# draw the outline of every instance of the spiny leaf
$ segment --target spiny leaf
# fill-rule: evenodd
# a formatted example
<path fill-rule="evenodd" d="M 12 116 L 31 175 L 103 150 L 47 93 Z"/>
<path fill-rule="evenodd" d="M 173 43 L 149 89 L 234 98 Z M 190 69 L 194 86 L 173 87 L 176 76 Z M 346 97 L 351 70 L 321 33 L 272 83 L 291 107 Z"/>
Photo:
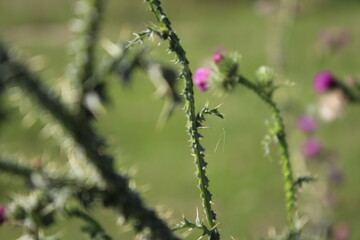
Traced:
<path fill-rule="evenodd" d="M 296 189 L 301 188 L 304 183 L 309 183 L 317 180 L 316 179 L 316 178 L 309 176 L 302 176 L 304 177 L 299 177 L 295 182 L 294 180 L 294 185 Z"/>

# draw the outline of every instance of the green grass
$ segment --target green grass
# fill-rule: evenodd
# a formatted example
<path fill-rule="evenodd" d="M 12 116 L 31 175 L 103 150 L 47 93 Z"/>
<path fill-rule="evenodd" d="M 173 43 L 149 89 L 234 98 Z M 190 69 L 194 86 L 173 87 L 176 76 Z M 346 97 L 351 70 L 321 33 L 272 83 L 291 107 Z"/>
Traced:
<path fill-rule="evenodd" d="M 286 218 L 281 173 L 275 153 L 272 161 L 263 156 L 261 141 L 266 132 L 264 120 L 269 119 L 269 113 L 264 105 L 250 92 L 243 88 L 238 88 L 229 96 L 218 99 L 206 93 L 196 92 L 199 108 L 209 99 L 211 107 L 223 103 L 221 110 L 226 120 L 211 118 L 207 122 L 209 129 L 202 131 L 209 164 L 208 172 L 223 239 L 257 239 L 261 236 L 266 236 L 268 227 L 276 226 L 279 231 L 284 227 Z M 194 175 L 195 169 L 188 144 L 183 113 L 179 110 L 162 129 L 157 129 L 156 124 L 163 102 L 153 97 L 153 87 L 142 73 L 138 73 L 134 83 L 127 89 L 122 89 L 114 78 L 110 82 L 111 95 L 115 98 L 107 113 L 99 119 L 98 127 L 102 133 L 108 137 L 111 151 L 119 156 L 118 166 L 122 169 L 137 168 L 137 174 L 133 177 L 140 189 L 150 188 L 142 194 L 149 205 L 173 210 L 172 221 L 179 220 L 183 214 L 190 219 L 195 219 L 197 208 L 201 209 L 201 205 Z M 303 113 L 308 105 L 317 99 L 311 88 L 312 77 L 321 69 L 331 69 L 340 76 L 359 75 L 360 59 L 357 54 L 360 47 L 360 31 L 358 27 L 360 3 L 329 3 L 312 8 L 305 8 L 305 12 L 297 18 L 290 35 L 288 45 L 288 66 L 287 77 L 297 85 L 279 90 L 279 98 L 288 100 L 281 105 L 286 108 L 286 120 L 292 154 L 295 161 L 302 161 L 298 156 L 299 146 L 304 137 L 295 129 L 296 116 Z M 267 63 L 266 52 L 267 20 L 253 11 L 252 5 L 234 2 L 222 3 L 213 1 L 205 6 L 203 1 L 165 1 L 165 7 L 187 51 L 193 70 L 201 66 L 217 47 L 222 46 L 227 49 L 239 51 L 242 56 L 241 71 L 251 78 L 255 69 L 259 66 Z M 10 45 L 20 48 L 27 57 L 40 54 L 45 56 L 48 67 L 43 73 L 49 83 L 62 74 L 66 66 L 67 59 L 66 48 L 73 37 L 66 29 L 72 14 L 72 1 L 56 1 L 34 0 L 30 3 L 18 0 L 0 2 L 0 33 Z M 341 201 L 331 219 L 349 222 L 352 228 L 352 239 L 360 239 L 360 230 L 355 228 L 360 224 L 360 217 L 355 213 L 360 199 L 360 191 L 356 183 L 360 182 L 358 157 L 360 153 L 357 144 L 360 138 L 360 107 L 353 106 L 348 109 L 346 116 L 335 123 L 323 124 L 320 128 L 319 134 L 326 145 L 338 152 L 347 177 L 346 185 L 337 190 Z M 59 151 L 54 140 L 42 139 L 38 133 L 42 126 L 41 122 L 29 129 L 23 127 L 16 109 L 12 109 L 10 120 L 1 128 L 0 145 L 11 153 L 22 152 L 31 159 L 39 157 L 50 147 L 53 157 Z M 127 28 L 131 31 L 139 31 L 145 28 L 147 23 L 154 22 L 143 1 L 111 1 L 103 35 L 115 40 L 122 29 Z M 353 35 L 353 41 L 337 55 L 320 64 L 315 48 L 317 35 L 323 28 L 346 27 Z M 20 190 L 22 183 L 18 181 L 14 183 L 6 175 L 0 174 L 0 198 L 4 203 L 12 193 Z M 69 221 L 62 219 L 64 239 L 81 239 L 76 220 Z M 120 233 L 124 227 L 114 225 L 115 219 L 112 213 L 95 211 L 106 224 L 111 233 Z M 14 239 L 20 235 L 21 229 L 4 225 L 0 229 L 0 236 L 7 236 L 3 239 Z M 155 50 L 154 55 L 166 61 L 172 57 Z M 58 232 L 59 228 L 50 228 L 49 233 Z M 192 234 L 190 239 L 196 239 L 198 234 Z M 123 238 L 133 238 L 130 233 Z M 307 195 L 307 188 L 300 194 Z M 300 205 L 302 213 L 307 210 Z"/>

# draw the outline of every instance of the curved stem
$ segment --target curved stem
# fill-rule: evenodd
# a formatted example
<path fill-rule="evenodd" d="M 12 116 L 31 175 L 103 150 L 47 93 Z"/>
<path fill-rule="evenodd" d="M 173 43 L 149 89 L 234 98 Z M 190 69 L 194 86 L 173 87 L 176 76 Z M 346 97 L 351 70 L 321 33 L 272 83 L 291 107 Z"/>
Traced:
<path fill-rule="evenodd" d="M 209 180 L 206 175 L 206 164 L 204 157 L 204 150 L 200 143 L 200 134 L 199 136 L 195 108 L 195 103 L 193 87 L 192 73 L 189 66 L 189 62 L 186 56 L 186 53 L 181 44 L 179 38 L 172 28 L 171 23 L 161 7 L 161 2 L 158 0 L 146 0 L 160 25 L 160 30 L 159 34 L 162 39 L 169 41 L 170 49 L 176 56 L 176 61 L 181 64 L 181 69 L 179 77 L 184 80 L 185 113 L 187 118 L 187 131 L 190 136 L 190 141 L 197 170 L 197 176 L 199 180 L 199 187 L 206 218 L 212 232 L 210 238 L 214 240 L 221 238 L 216 227 L 216 215 L 212 207 L 212 195 L 208 189 L 209 185 Z"/>
<path fill-rule="evenodd" d="M 285 196 L 286 200 L 287 212 L 288 223 L 291 229 L 295 229 L 295 216 L 297 212 L 296 199 L 296 191 L 289 154 L 288 147 L 283 119 L 279 110 L 276 104 L 269 95 L 259 90 L 259 88 L 253 83 L 240 75 L 238 82 L 248 88 L 255 92 L 265 103 L 267 103 L 273 115 L 275 122 L 275 133 L 274 133 L 277 138 L 279 145 L 279 150 L 282 167 L 282 171 L 284 179 L 285 185 Z"/>

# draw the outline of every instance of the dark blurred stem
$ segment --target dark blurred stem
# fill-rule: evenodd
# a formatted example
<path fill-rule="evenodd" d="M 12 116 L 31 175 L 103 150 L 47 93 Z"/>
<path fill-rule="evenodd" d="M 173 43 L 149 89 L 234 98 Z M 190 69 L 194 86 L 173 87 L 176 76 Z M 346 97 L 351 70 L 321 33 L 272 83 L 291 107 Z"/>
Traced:
<path fill-rule="evenodd" d="M 0 63 L 0 82 L 9 82 L 17 84 L 25 91 L 27 91 L 34 96 L 43 107 L 49 111 L 72 135 L 76 141 L 84 150 L 90 163 L 95 166 L 106 183 L 107 192 L 110 193 L 109 200 L 105 203 L 109 206 L 119 209 L 126 218 L 132 218 L 136 220 L 136 230 L 141 232 L 145 228 L 149 228 L 154 239 L 168 240 L 178 239 L 172 232 L 165 222 L 162 221 L 153 210 L 146 208 L 140 195 L 129 187 L 127 176 L 121 175 L 115 172 L 113 164 L 115 162 L 113 157 L 105 153 L 107 146 L 103 138 L 97 134 L 95 130 L 91 125 L 89 121 L 84 121 L 70 113 L 62 102 L 52 94 L 48 87 L 44 86 L 41 81 L 24 66 L 16 61 L 11 59 L 4 47 L 0 45 L 0 55 L 7 55 L 6 61 Z"/>
<path fill-rule="evenodd" d="M 12 159 L 8 159 L 0 158 L 0 171 L 3 171 L 9 173 L 27 178 L 31 176 L 32 173 L 36 171 L 37 170 L 33 169 L 26 165 L 22 163 L 14 163 L 16 162 Z"/>
<path fill-rule="evenodd" d="M 289 154 L 288 146 L 286 138 L 285 128 L 283 120 L 280 111 L 275 103 L 272 99 L 272 97 L 263 92 L 253 83 L 240 75 L 238 83 L 250 89 L 254 92 L 268 105 L 271 112 L 275 121 L 274 135 L 276 136 L 278 141 L 280 158 L 281 158 L 282 171 L 284 179 L 284 184 L 285 194 L 287 213 L 288 223 L 291 229 L 291 230 L 295 230 L 295 217 L 297 213 L 296 198 L 296 190 L 294 181 L 293 176 L 293 171 L 291 165 Z"/>
<path fill-rule="evenodd" d="M 20 162 L 12 158 L 8 158 L 0 157 L 0 172 L 2 172 L 14 175 L 28 179 L 35 173 L 40 174 L 46 179 L 48 185 L 53 188 L 70 187 L 75 191 L 79 190 L 80 191 L 92 193 L 102 194 L 106 191 L 100 187 L 95 185 L 95 186 L 79 179 L 72 178 L 66 175 L 56 176 L 47 172 L 43 169 L 38 169 L 31 167 L 27 164 L 23 162 Z"/>
<path fill-rule="evenodd" d="M 101 23 L 102 23 L 104 6 L 105 4 L 105 0 L 83 0 L 88 2 L 88 3 L 91 8 L 88 12 L 84 17 L 83 21 L 85 25 L 85 31 L 82 33 L 81 40 L 84 45 L 82 51 L 79 51 L 79 54 L 83 54 L 83 60 L 78 67 L 81 71 L 78 77 L 80 82 L 85 83 L 89 77 L 93 74 L 95 61 L 95 52 L 98 41 Z"/>

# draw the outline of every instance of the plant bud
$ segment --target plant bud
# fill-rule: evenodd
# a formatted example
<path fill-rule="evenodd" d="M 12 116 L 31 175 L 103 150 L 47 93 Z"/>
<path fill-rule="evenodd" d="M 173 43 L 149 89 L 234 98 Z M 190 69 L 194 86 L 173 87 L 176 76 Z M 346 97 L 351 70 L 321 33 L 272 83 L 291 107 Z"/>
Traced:
<path fill-rule="evenodd" d="M 273 84 L 274 79 L 275 75 L 274 70 L 266 66 L 262 66 L 257 70 L 256 75 L 256 79 L 259 85 L 265 87 L 271 87 Z"/>

